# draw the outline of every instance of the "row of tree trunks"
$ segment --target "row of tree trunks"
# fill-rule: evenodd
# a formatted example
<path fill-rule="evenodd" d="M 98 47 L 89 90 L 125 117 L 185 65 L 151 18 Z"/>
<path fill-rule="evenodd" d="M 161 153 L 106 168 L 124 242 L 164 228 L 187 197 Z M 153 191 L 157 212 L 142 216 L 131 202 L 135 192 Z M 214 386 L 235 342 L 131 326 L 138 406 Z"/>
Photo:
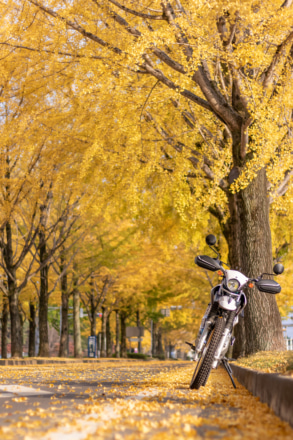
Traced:
<path fill-rule="evenodd" d="M 62 294 L 62 322 L 59 352 L 59 356 L 64 357 L 68 355 L 67 345 L 68 337 L 68 302 L 67 281 L 66 276 L 61 278 Z M 116 357 L 127 357 L 126 340 L 126 321 L 129 313 L 116 311 L 116 336 L 115 353 Z M 74 332 L 74 357 L 82 357 L 79 311 L 80 307 L 80 298 L 78 289 L 75 287 L 73 291 L 73 310 Z M 102 336 L 103 345 L 101 348 L 101 357 L 110 357 L 112 354 L 112 338 L 110 324 L 110 315 L 112 314 L 103 307 L 103 314 L 102 329 L 101 336 L 104 332 L 104 339 Z M 36 305 L 31 301 L 29 305 L 29 329 L 28 352 L 28 357 L 33 357 L 37 354 L 35 353 L 36 335 Z M 7 358 L 7 334 L 9 315 L 9 311 L 8 300 L 4 296 L 1 322 L 2 320 L 2 335 L 1 346 L 3 358 Z M 156 347 L 156 354 L 163 354 L 160 329 L 159 326 L 156 332 L 157 338 Z M 137 322 L 140 327 L 140 320 Z"/>
<path fill-rule="evenodd" d="M 4 295 L 3 300 L 3 305 L 1 321 L 2 322 L 1 343 L 1 354 L 2 358 L 7 358 L 7 345 L 8 339 L 7 334 L 8 330 L 9 308 L 8 300 Z M 30 309 L 29 328 L 29 332 L 28 357 L 35 357 L 35 338 L 36 322 L 36 318 L 35 305 L 30 301 L 29 309 Z M 20 336 L 21 342 L 23 342 L 23 330 L 24 318 L 21 324 L 21 329 Z M 22 350 L 22 343 L 21 347 Z"/>
<path fill-rule="evenodd" d="M 78 290 L 74 288 L 73 295 L 73 309 L 74 331 L 74 356 L 78 358 L 82 356 L 79 312 L 80 306 L 80 299 Z M 2 358 L 7 358 L 7 335 L 8 329 L 9 311 L 9 307 L 8 300 L 4 295 L 3 300 L 3 304 L 1 320 L 1 352 Z M 29 316 L 29 326 L 28 349 L 28 357 L 35 357 L 36 333 L 36 307 L 34 303 L 30 301 L 29 308 L 30 313 Z M 65 339 L 67 340 L 66 332 L 64 331 Z"/>

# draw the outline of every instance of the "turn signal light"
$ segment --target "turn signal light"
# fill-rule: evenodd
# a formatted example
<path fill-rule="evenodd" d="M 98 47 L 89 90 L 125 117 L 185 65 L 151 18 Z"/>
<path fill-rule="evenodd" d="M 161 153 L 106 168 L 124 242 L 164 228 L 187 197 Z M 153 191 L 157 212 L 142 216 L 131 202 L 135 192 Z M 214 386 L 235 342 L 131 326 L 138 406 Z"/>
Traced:
<path fill-rule="evenodd" d="M 223 274 L 223 272 L 219 270 L 218 272 L 217 270 L 217 274 L 220 276 L 224 275 Z"/>
<path fill-rule="evenodd" d="M 249 283 L 248 286 L 249 287 L 251 288 L 255 286 L 254 285 L 253 283 Z"/>

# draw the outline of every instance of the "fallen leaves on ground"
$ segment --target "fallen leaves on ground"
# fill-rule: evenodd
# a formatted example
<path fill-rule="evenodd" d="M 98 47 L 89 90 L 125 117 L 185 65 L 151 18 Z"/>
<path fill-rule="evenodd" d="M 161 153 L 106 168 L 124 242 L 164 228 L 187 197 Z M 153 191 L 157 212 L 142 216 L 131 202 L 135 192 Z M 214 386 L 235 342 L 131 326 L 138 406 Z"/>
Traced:
<path fill-rule="evenodd" d="M 293 351 L 263 351 L 247 357 L 238 359 L 236 363 L 237 365 L 252 369 L 257 370 L 268 373 L 275 373 L 284 374 L 288 375 L 293 376 Z"/>
<path fill-rule="evenodd" d="M 293 436 L 293 431 L 287 423 L 281 421 L 266 405 L 261 403 L 240 385 L 234 391 L 227 373 L 222 369 L 213 371 L 206 386 L 197 391 L 188 389 L 195 363 L 154 362 L 148 363 L 126 363 L 122 362 L 116 365 L 102 364 L 96 365 L 82 364 L 50 365 L 0 368 L 3 383 L 11 382 L 48 390 L 54 394 L 47 398 L 47 408 L 33 406 L 29 399 L 0 414 L 0 440 L 30 440 L 34 439 L 51 440 L 73 432 L 78 433 L 80 440 L 162 440 L 203 439 L 247 440 L 264 438 L 291 440 Z M 3 399 L 3 405 L 9 406 L 13 399 L 7 401 Z M 15 407 L 19 411 L 17 419 L 13 411 Z"/>

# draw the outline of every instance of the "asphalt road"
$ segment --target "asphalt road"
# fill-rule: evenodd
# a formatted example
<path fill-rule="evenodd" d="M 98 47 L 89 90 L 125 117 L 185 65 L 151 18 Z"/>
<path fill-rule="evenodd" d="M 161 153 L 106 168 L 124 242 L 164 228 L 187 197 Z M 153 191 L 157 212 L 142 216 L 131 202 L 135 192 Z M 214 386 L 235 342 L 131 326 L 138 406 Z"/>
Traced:
<path fill-rule="evenodd" d="M 0 440 L 23 440 L 41 439 L 48 440 L 119 440 L 123 439 L 136 440 L 140 439 L 165 440 L 192 438 L 197 439 L 251 439 L 256 438 L 293 439 L 293 430 L 271 413 L 267 406 L 260 403 L 240 386 L 234 390 L 224 369 L 213 372 L 207 386 L 197 391 L 189 391 L 189 382 L 192 375 L 194 364 L 186 362 L 141 362 L 115 364 L 83 364 L 49 365 L 17 367 L 0 367 Z"/>

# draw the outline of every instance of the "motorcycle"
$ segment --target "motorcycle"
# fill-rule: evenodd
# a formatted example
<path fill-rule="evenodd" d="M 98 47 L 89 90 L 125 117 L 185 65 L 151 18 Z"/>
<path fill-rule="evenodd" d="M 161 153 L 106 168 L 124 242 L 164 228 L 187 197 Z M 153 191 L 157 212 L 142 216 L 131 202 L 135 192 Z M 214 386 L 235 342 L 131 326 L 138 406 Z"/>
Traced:
<path fill-rule="evenodd" d="M 206 242 L 210 248 L 218 255 L 215 259 L 205 255 L 200 255 L 195 258 L 195 263 L 200 267 L 215 272 L 217 270 L 219 275 L 223 276 L 221 283 L 211 289 L 211 299 L 201 324 L 199 332 L 195 344 L 186 342 L 194 351 L 194 359 L 197 363 L 190 385 L 190 389 L 198 389 L 206 384 L 212 369 L 216 369 L 221 363 L 228 373 L 234 387 L 236 387 L 228 360 L 225 356 L 230 346 L 234 343 L 235 339 L 232 334 L 233 328 L 239 321 L 239 316 L 244 316 L 244 309 L 247 303 L 247 299 L 243 291 L 246 286 L 251 287 L 255 284 L 259 291 L 274 294 L 280 293 L 281 289 L 280 284 L 273 280 L 263 278 L 264 275 L 277 275 L 282 274 L 284 270 L 284 266 L 279 263 L 275 264 L 273 268 L 274 274 L 263 273 L 257 278 L 249 278 L 240 272 L 235 270 L 230 270 L 229 266 L 220 260 L 220 255 L 213 246 L 216 244 L 216 237 L 211 234 L 206 237 Z M 228 269 L 223 268 L 224 264 Z"/>

